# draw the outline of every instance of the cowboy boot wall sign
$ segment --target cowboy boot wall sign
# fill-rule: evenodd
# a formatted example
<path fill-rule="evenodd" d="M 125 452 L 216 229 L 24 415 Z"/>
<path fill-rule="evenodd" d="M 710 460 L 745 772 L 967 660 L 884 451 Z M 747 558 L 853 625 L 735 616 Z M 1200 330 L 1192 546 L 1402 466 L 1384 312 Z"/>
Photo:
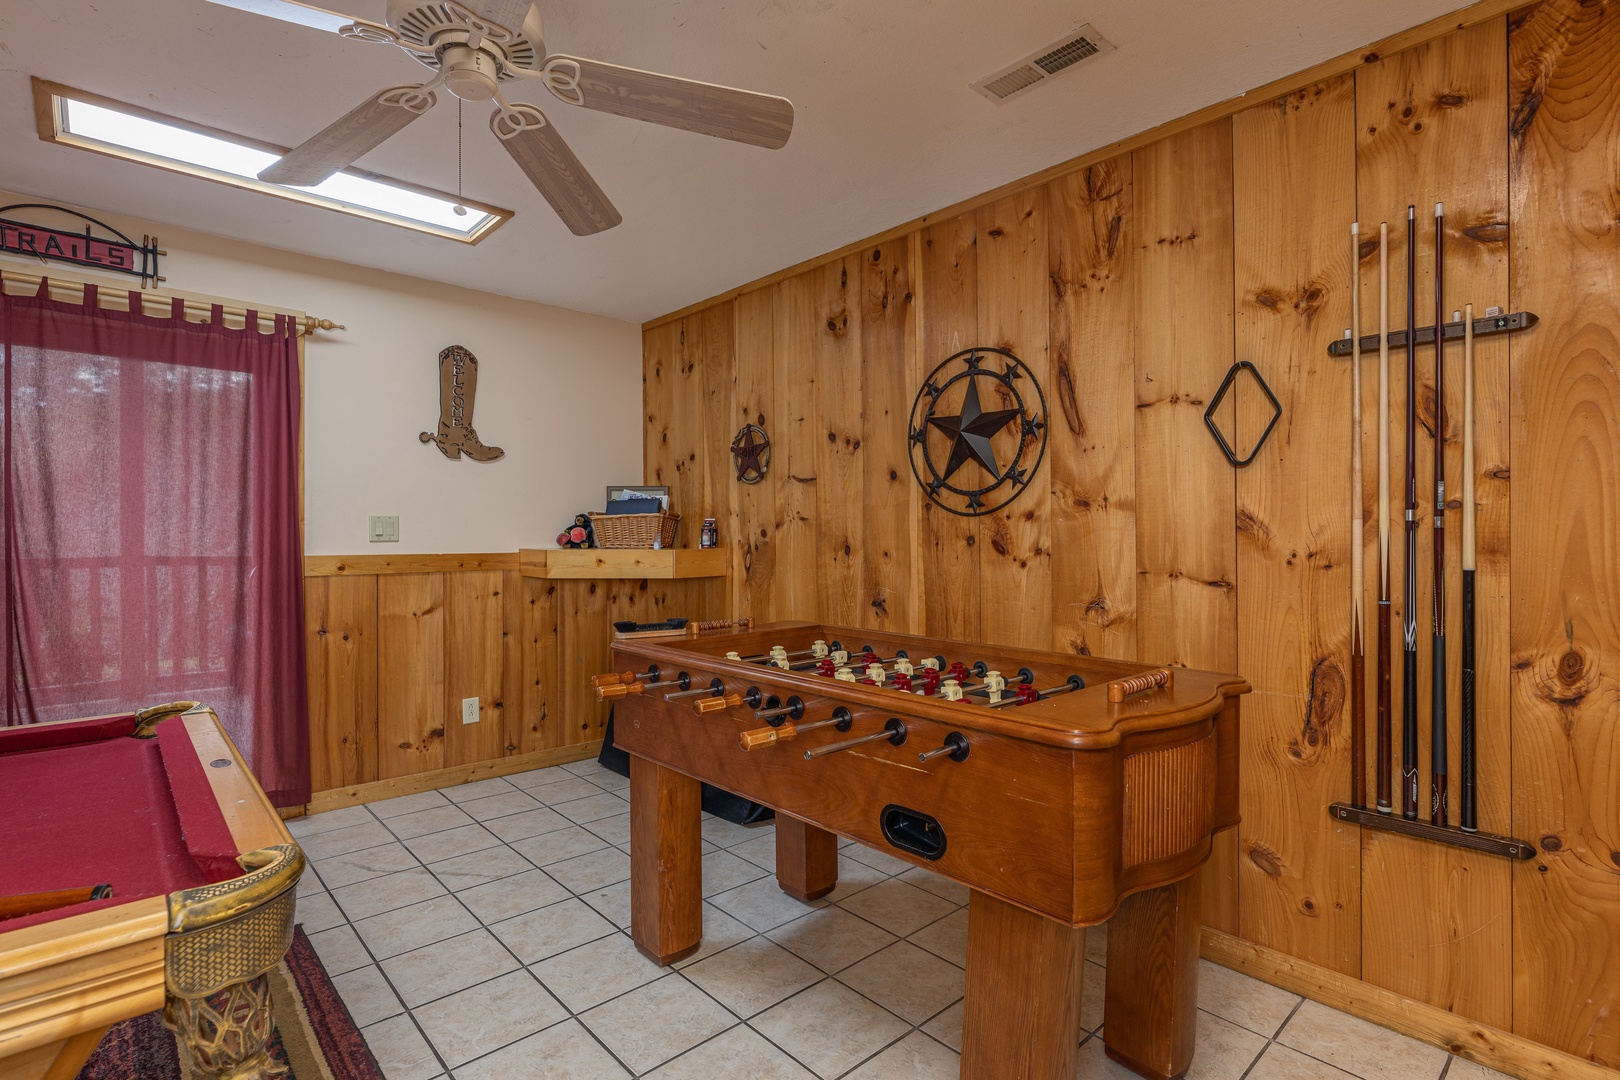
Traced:
<path fill-rule="evenodd" d="M 423 431 L 419 437 L 422 443 L 434 443 L 448 459 L 457 460 L 464 454 L 475 461 L 493 461 L 505 455 L 503 448 L 483 445 L 472 425 L 479 361 L 464 346 L 454 345 L 441 350 L 439 358 L 440 413 L 437 435 Z"/>

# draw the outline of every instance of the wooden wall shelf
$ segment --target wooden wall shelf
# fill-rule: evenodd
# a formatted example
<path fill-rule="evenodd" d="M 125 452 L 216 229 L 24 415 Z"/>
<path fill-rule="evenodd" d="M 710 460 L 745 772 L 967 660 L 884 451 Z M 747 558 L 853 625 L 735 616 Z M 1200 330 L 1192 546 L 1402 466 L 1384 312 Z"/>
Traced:
<path fill-rule="evenodd" d="M 523 576 L 537 578 L 607 579 L 683 579 L 725 577 L 729 570 L 729 555 L 725 549 L 670 548 L 657 550 L 627 549 L 522 549 L 519 553 L 519 569 Z"/>

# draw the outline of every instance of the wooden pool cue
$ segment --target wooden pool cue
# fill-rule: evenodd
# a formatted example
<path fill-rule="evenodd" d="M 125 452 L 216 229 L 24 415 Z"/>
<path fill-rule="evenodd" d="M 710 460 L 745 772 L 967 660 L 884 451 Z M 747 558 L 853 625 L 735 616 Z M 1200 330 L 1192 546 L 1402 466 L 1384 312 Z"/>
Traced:
<path fill-rule="evenodd" d="M 1390 489 L 1389 310 L 1388 223 L 1380 224 L 1379 305 L 1378 521 L 1380 573 L 1378 609 L 1379 627 L 1377 724 L 1376 777 L 1377 809 L 1382 813 L 1392 813 L 1391 662 L 1390 536 Z"/>
<path fill-rule="evenodd" d="M 1363 559 L 1364 527 L 1361 394 L 1362 396 L 1359 287 L 1360 245 L 1359 222 L 1351 222 L 1352 377 L 1351 532 L 1351 691 L 1350 695 L 1351 781 L 1351 803 L 1360 809 L 1366 805 L 1365 776 L 1364 627 L 1364 601 L 1365 597 Z"/>
<path fill-rule="evenodd" d="M 1402 793 L 1404 818 L 1416 821 L 1418 792 L 1417 775 L 1417 665 L 1415 612 L 1416 600 L 1416 447 L 1415 305 L 1416 242 L 1415 205 L 1409 204 L 1407 245 L 1406 418 L 1405 589 L 1403 619 L 1404 656 Z"/>
<path fill-rule="evenodd" d="M 1464 326 L 1463 415 L 1462 542 L 1461 714 L 1460 723 L 1461 749 L 1461 772 L 1459 798 L 1459 825 L 1466 832 L 1477 832 L 1475 732 L 1476 689 L 1475 684 L 1475 613 L 1474 609 L 1476 550 L 1474 472 L 1474 382 L 1473 305 L 1466 304 L 1463 313 Z"/>
<path fill-rule="evenodd" d="M 1445 421 L 1443 255 L 1444 215 L 1443 203 L 1437 202 L 1434 209 L 1435 235 L 1434 260 L 1435 313 L 1434 507 L 1432 516 L 1433 562 L 1432 599 L 1433 603 L 1431 739 L 1431 823 L 1443 827 L 1448 824 L 1447 697 L 1445 603 L 1445 534 L 1444 530 L 1445 496 L 1444 463 Z"/>
<path fill-rule="evenodd" d="M 105 899 L 114 895 L 110 883 L 91 886 L 18 894 L 0 895 L 0 920 L 23 917 L 95 900 Z"/>

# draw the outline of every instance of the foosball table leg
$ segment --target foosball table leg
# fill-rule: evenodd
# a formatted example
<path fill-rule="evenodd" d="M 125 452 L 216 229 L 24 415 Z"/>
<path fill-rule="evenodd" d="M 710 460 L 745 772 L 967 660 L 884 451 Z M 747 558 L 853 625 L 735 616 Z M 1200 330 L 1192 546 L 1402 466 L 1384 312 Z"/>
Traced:
<path fill-rule="evenodd" d="M 1108 924 L 1108 955 L 1103 1042 L 1108 1056 L 1143 1076 L 1163 1080 L 1184 1076 L 1192 1060 L 1197 1022 L 1197 978 L 1201 929 L 1198 880 L 1196 876 L 1126 897 Z"/>
<path fill-rule="evenodd" d="M 970 897 L 967 970 L 960 1077 L 965 1080 L 1073 1080 L 1077 1067 L 1086 931 L 1059 923 L 974 890 Z"/>
<path fill-rule="evenodd" d="M 837 835 L 815 827 L 801 820 L 779 812 L 776 816 L 776 863 L 778 884 L 782 891 L 805 903 L 818 899 L 835 890 L 837 883 Z"/>
<path fill-rule="evenodd" d="M 700 781 L 637 756 L 630 755 L 632 938 L 638 950 L 659 964 L 670 964 L 697 950 L 702 936 L 700 807 L 701 789 Z"/>

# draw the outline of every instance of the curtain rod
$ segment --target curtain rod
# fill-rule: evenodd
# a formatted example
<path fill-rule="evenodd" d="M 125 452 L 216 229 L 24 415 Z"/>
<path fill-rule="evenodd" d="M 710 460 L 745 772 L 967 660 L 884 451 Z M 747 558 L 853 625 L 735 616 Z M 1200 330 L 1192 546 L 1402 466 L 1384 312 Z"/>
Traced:
<path fill-rule="evenodd" d="M 92 282 L 78 277 L 40 276 L 0 267 L 0 283 L 17 285 L 36 290 L 42 281 L 49 278 L 51 298 L 69 302 L 82 302 L 84 286 L 95 283 L 98 290 L 98 305 L 113 310 L 128 310 L 127 296 L 130 291 L 140 292 L 143 305 L 149 300 L 167 310 L 177 296 L 183 301 L 183 311 L 203 317 L 199 321 L 205 321 L 211 317 L 213 306 L 220 306 L 224 315 L 245 320 L 248 311 L 241 303 L 183 294 L 114 289 L 108 286 L 114 283 Z M 277 314 L 293 318 L 300 327 L 298 337 L 306 336 L 319 331 L 346 330 L 345 326 L 324 318 L 319 318 L 296 311 L 265 306 L 254 308 L 260 317 L 272 320 Z"/>

